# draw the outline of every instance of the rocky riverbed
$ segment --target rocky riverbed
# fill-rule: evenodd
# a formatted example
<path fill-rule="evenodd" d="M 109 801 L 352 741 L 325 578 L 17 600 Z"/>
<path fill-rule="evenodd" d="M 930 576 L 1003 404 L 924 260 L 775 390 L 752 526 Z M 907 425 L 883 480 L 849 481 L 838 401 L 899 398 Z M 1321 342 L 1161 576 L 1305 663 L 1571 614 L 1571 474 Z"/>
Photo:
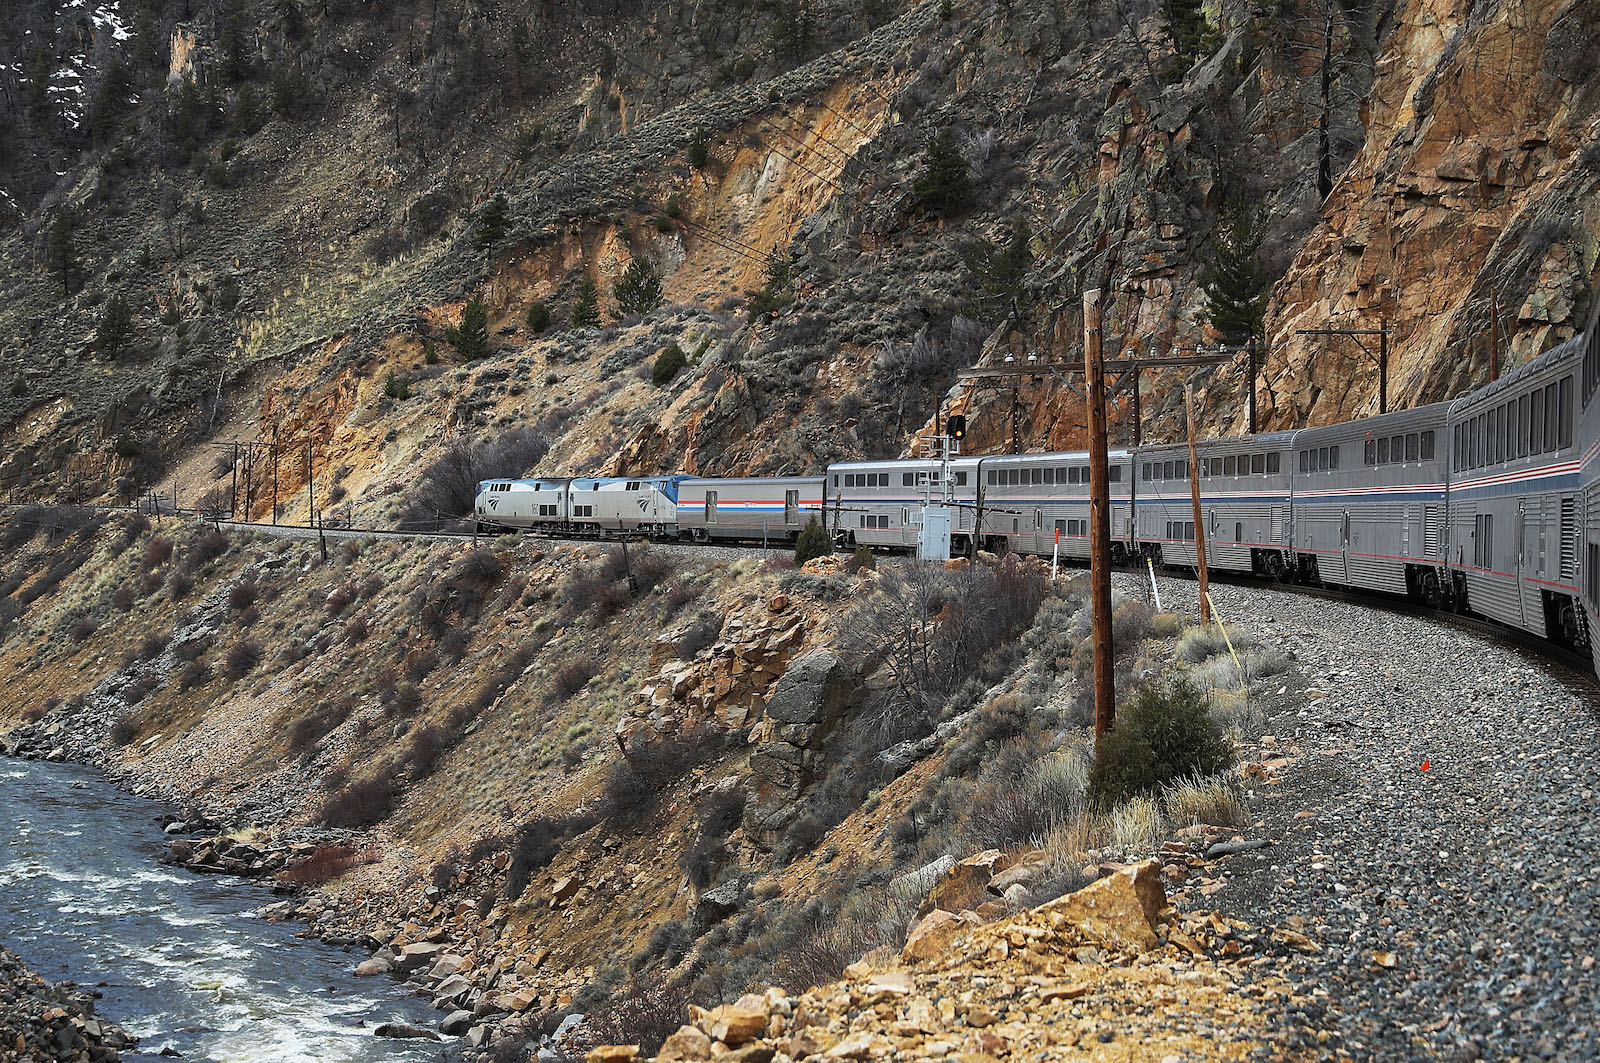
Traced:
<path fill-rule="evenodd" d="M 0 945 L 0 1059 L 8 1061 L 54 1061 L 60 1063 L 109 1063 L 120 1059 L 120 1052 L 137 1044 L 134 1038 L 119 1026 L 96 1016 L 93 991 L 84 991 L 70 982 L 50 983 L 28 968 L 16 954 Z"/>

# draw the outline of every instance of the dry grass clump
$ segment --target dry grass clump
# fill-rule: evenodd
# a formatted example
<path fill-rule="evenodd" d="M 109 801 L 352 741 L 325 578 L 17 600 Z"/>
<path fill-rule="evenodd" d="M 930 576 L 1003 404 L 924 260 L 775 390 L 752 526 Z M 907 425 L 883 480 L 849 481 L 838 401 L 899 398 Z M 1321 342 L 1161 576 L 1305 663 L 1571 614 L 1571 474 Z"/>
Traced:
<path fill-rule="evenodd" d="M 1246 821 L 1244 802 L 1238 786 L 1230 775 L 1219 775 L 1210 777 L 1179 780 L 1164 789 L 1161 796 L 1166 815 L 1173 822 L 1185 825 L 1202 824 L 1225 826 L 1242 826 Z"/>
<path fill-rule="evenodd" d="M 1176 653 L 1181 660 L 1192 662 L 1201 662 L 1218 655 L 1229 653 L 1229 642 L 1236 652 L 1255 645 L 1255 639 L 1242 629 L 1229 625 L 1223 626 L 1214 623 L 1204 627 L 1195 627 L 1187 629 L 1180 638 Z"/>

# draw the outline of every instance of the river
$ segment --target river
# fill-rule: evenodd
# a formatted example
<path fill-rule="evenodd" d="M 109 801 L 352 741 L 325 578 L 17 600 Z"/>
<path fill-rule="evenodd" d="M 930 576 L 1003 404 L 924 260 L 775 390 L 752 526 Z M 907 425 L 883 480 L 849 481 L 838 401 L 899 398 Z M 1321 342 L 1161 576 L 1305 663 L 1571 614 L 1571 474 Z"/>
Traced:
<path fill-rule="evenodd" d="M 251 913 L 276 899 L 262 884 L 236 878 L 203 876 L 158 863 L 167 840 L 155 822 L 157 806 L 117 790 L 91 769 L 0 758 L 0 939 L 51 982 L 68 979 L 87 987 L 105 983 L 97 1011 L 140 1038 L 139 1053 L 156 1054 L 169 1047 L 189 1060 L 241 1063 L 349 1063 L 443 1059 L 440 1043 L 378 1039 L 370 1029 L 385 1021 L 431 1027 L 440 1017 L 425 1001 L 403 995 L 386 978 L 354 978 L 350 970 L 360 957 L 296 936 L 297 924 L 273 924 Z"/>

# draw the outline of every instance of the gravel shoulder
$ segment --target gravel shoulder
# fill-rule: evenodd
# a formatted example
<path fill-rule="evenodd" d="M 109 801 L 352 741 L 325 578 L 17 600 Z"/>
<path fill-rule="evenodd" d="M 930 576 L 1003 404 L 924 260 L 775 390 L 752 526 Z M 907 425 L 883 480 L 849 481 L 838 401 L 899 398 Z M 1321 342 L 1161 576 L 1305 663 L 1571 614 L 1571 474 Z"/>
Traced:
<path fill-rule="evenodd" d="M 1211 868 L 1210 902 L 1224 912 L 1258 925 L 1285 925 L 1298 916 L 1321 951 L 1296 955 L 1285 970 L 1293 981 L 1328 991 L 1329 1012 L 1303 1015 L 1290 1050 L 1323 1059 L 1600 1060 L 1600 756 L 1600 687 L 1521 649 L 1436 621 L 1267 590 L 1219 586 L 1211 594 L 1226 620 L 1293 653 L 1298 667 L 1288 681 L 1268 680 L 1266 736 L 1245 754 L 1254 759 L 1285 757 L 1289 763 L 1257 786 L 1252 833 L 1277 844 L 1226 858 Z M 1169 607 L 1194 612 L 1194 583 L 1163 578 L 1161 592 Z"/>

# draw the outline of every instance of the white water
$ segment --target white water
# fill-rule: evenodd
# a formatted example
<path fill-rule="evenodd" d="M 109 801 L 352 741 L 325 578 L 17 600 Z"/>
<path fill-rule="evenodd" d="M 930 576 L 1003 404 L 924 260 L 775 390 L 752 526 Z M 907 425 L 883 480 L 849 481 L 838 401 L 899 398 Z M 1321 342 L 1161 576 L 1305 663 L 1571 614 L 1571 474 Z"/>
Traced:
<path fill-rule="evenodd" d="M 263 885 L 233 878 L 201 876 L 157 864 L 167 840 L 155 824 L 155 806 L 111 788 L 90 770 L 71 766 L 9 761 L 0 766 L 0 939 L 49 980 L 71 979 L 86 987 L 104 983 L 98 1012 L 140 1038 L 139 1052 L 154 1055 L 169 1046 L 187 1059 L 224 1063 L 411 1063 L 444 1058 L 444 1047 L 434 1042 L 379 1039 L 370 1028 L 388 1020 L 430 1027 L 440 1017 L 424 1001 L 401 996 L 386 979 L 355 979 L 349 972 L 362 957 L 294 936 L 298 925 L 269 923 L 252 912 L 276 899 Z"/>

